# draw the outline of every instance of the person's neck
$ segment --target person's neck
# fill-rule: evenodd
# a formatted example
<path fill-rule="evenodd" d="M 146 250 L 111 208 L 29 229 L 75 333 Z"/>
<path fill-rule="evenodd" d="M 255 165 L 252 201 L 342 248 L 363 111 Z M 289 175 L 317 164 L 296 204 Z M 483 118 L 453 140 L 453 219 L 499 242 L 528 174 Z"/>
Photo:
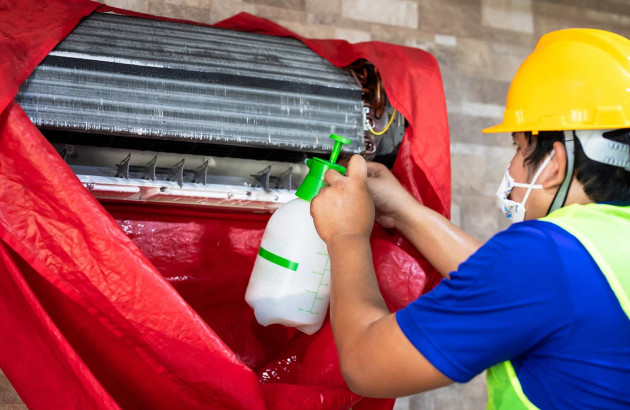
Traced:
<path fill-rule="evenodd" d="M 582 184 L 574 177 L 571 184 L 564 206 L 575 204 L 579 204 L 583 205 L 595 202 L 590 198 L 588 196 L 585 192 Z"/>

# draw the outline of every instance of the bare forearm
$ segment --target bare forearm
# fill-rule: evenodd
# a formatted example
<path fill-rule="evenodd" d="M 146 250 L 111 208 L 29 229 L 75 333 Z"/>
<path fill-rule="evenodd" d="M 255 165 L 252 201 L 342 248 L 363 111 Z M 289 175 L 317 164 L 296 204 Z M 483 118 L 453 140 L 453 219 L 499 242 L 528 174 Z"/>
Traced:
<path fill-rule="evenodd" d="M 396 217 L 396 227 L 441 274 L 448 278 L 449 272 L 456 270 L 459 264 L 463 262 L 481 246 L 481 242 L 458 227 L 436 211 L 422 205 L 410 197 L 405 206 L 401 207 L 401 211 Z"/>
<path fill-rule="evenodd" d="M 394 314 L 390 314 L 381 295 L 374 272 L 369 242 L 368 238 L 354 237 L 328 242 L 328 250 L 332 261 L 331 316 L 333 334 L 339 355 L 343 377 L 353 392 L 370 397 L 393 397 L 411 394 L 447 385 L 453 382 L 437 370 L 409 341 L 399 328 Z"/>
<path fill-rule="evenodd" d="M 311 202 L 311 213 L 318 233 L 327 245 L 331 263 L 331 319 L 333 334 L 340 359 L 343 376 L 352 390 L 364 395 L 388 397 L 420 391 L 445 385 L 452 382 L 423 357 L 402 332 L 394 314 L 390 314 L 380 293 L 374 271 L 369 240 L 374 220 L 374 202 L 367 185 L 367 165 L 362 157 L 354 155 L 349 162 L 347 176 L 343 176 L 334 170 L 329 170 L 325 176 L 326 185 Z M 397 180 L 385 168 L 381 167 L 386 179 L 397 185 Z M 380 181 L 382 186 L 388 187 L 387 181 Z"/>
<path fill-rule="evenodd" d="M 348 349 L 352 349 L 355 343 L 371 324 L 389 313 L 380 292 L 374 271 L 369 239 L 362 237 L 343 237 L 329 243 L 328 250 L 331 261 L 331 316 L 332 328 L 336 344 L 341 358 L 345 357 Z"/>

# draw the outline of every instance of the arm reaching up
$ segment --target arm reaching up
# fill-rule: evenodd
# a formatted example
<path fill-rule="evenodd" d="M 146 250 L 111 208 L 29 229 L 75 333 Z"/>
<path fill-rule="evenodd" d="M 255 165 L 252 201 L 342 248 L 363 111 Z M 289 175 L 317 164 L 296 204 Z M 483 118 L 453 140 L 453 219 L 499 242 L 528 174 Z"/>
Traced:
<path fill-rule="evenodd" d="M 449 272 L 456 270 L 460 263 L 464 261 L 480 247 L 482 243 L 456 226 L 441 214 L 417 202 L 402 186 L 388 169 L 384 165 L 372 162 L 367 164 L 367 185 L 376 209 L 376 221 L 386 228 L 394 228 L 401 232 L 436 269 L 444 276 L 448 278 Z"/>
<path fill-rule="evenodd" d="M 325 177 L 326 185 L 312 201 L 311 210 L 318 233 L 327 244 L 331 263 L 331 318 L 333 334 L 339 355 L 343 375 L 350 388 L 356 393 L 371 397 L 393 397 L 406 395 L 443 386 L 452 382 L 423 357 L 400 330 L 394 314 L 389 313 L 381 295 L 375 277 L 369 240 L 374 218 L 374 205 L 368 189 L 367 166 L 363 158 L 355 154 L 348 165 L 348 176 L 343 176 L 334 170 L 328 171 Z"/>

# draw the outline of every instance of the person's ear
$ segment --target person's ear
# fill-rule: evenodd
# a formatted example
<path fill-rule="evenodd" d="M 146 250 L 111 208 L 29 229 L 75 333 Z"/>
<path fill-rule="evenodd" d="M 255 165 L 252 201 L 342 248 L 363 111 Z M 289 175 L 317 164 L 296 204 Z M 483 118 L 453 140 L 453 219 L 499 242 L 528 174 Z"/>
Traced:
<path fill-rule="evenodd" d="M 546 168 L 541 175 L 541 179 L 539 183 L 542 184 L 544 189 L 553 189 L 561 185 L 564 180 L 566 174 L 567 156 L 565 147 L 562 142 L 556 141 L 553 145 L 554 154 Z"/>

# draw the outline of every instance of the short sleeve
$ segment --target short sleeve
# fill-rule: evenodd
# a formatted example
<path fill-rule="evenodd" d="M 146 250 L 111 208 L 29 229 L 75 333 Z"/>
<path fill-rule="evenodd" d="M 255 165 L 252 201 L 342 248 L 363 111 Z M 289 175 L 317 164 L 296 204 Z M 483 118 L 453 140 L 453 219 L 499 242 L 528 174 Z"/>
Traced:
<path fill-rule="evenodd" d="M 493 365 L 519 356 L 550 339 L 570 326 L 569 321 L 572 305 L 569 294 L 557 291 L 567 287 L 567 276 L 553 240 L 540 226 L 546 222 L 533 221 L 516 224 L 496 235 L 483 246 L 437 287 L 398 312 L 396 316 L 400 328 L 413 345 L 441 372 L 456 382 L 465 382 Z"/>

